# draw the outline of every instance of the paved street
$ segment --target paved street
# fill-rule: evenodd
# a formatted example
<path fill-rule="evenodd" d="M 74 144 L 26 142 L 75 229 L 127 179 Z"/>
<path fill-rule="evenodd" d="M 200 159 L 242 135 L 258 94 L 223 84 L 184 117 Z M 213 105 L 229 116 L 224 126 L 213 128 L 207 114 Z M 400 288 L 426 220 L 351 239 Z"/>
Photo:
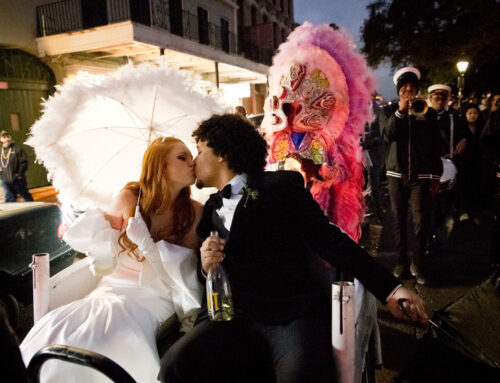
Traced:
<path fill-rule="evenodd" d="M 482 222 L 476 223 L 471 220 L 453 223 L 452 221 L 448 222 L 450 233 L 448 238 L 441 241 L 430 261 L 430 280 L 426 286 L 417 285 L 413 279 L 404 279 L 404 285 L 420 294 L 425 302 L 428 313 L 431 317 L 433 312 L 458 299 L 473 286 L 486 279 L 490 273 L 490 266 L 489 249 L 491 229 L 491 220 L 485 218 Z M 382 340 L 382 347 L 384 368 L 376 373 L 377 383 L 393 382 L 395 377 L 402 371 L 414 353 L 419 338 L 423 336 L 425 329 L 415 329 L 409 325 L 395 320 L 386 308 L 379 304 L 379 310 L 378 314 Z M 368 218 L 368 222 L 372 222 L 364 231 L 361 243 L 378 261 L 385 265 L 387 269 L 392 270 L 397 260 L 396 254 L 392 252 L 392 225 L 390 212 L 386 211 L 384 215 L 384 227 L 377 220 Z M 386 207 L 388 202 L 386 194 Z"/>

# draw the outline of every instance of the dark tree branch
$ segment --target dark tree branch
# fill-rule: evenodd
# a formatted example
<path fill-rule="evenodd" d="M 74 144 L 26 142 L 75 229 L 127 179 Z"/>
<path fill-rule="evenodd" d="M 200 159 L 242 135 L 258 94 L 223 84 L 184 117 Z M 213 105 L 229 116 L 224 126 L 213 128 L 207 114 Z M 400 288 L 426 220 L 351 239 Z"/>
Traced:
<path fill-rule="evenodd" d="M 442 82 L 454 85 L 457 75 L 456 62 L 465 58 L 471 63 L 467 74 L 466 91 L 500 91 L 500 78 L 498 69 L 500 64 L 500 3 L 496 0 L 421 0 L 417 1 L 397 0 L 375 0 L 368 5 L 369 17 L 365 22 L 361 30 L 364 46 L 361 51 L 366 55 L 369 66 L 376 67 L 384 62 L 388 62 L 395 68 L 410 64 L 417 66 L 423 73 L 424 83 Z"/>

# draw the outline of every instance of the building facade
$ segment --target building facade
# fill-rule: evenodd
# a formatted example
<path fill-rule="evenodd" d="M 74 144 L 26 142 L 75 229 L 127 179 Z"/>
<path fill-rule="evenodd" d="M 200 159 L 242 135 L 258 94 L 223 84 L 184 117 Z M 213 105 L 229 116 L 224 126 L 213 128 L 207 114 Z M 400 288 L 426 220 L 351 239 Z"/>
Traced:
<path fill-rule="evenodd" d="M 241 53 L 248 59 L 263 63 L 270 66 L 272 62 L 272 56 L 279 45 L 284 41 L 295 26 L 293 14 L 293 0 L 238 0 L 238 18 L 237 22 L 238 28 L 238 46 Z M 254 113 L 258 113 L 262 110 L 268 87 L 261 84 L 255 83 L 251 85 L 252 97 L 244 98 L 242 101 L 243 106 L 248 110 Z"/>
<path fill-rule="evenodd" d="M 136 62 L 163 59 L 173 66 L 193 74 L 207 91 L 218 88 L 226 94 L 233 105 L 244 104 L 249 114 L 261 113 L 267 90 L 267 73 L 275 49 L 286 37 L 293 27 L 293 2 L 288 0 L 39 0 L 1 0 L 0 6 L 0 128 L 12 131 L 15 141 L 23 143 L 30 127 L 40 114 L 40 100 L 49 96 L 55 85 L 82 70 L 92 73 L 104 73 L 131 61 Z M 28 176 L 29 187 L 48 184 L 42 166 L 31 166 Z M 32 150 L 26 147 L 31 163 L 35 160 Z"/>

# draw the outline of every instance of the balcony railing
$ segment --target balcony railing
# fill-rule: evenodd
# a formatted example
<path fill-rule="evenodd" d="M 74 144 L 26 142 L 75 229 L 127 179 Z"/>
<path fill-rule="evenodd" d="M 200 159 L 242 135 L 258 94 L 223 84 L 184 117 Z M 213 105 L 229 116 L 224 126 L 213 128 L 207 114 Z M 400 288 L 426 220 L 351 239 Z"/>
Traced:
<path fill-rule="evenodd" d="M 272 58 L 275 52 L 274 46 L 274 33 L 272 23 L 264 24 L 242 27 L 240 30 L 240 42 L 241 50 L 245 56 L 251 60 L 259 62 L 268 65 L 272 65 Z"/>
<path fill-rule="evenodd" d="M 209 22 L 200 31 L 200 26 L 197 15 L 192 14 L 187 11 L 183 11 L 183 15 L 182 19 L 183 23 L 183 36 L 188 39 L 197 41 L 202 44 L 211 46 L 220 49 L 229 53 L 236 53 L 235 44 L 235 35 L 231 32 L 224 34 L 219 26 Z"/>
<path fill-rule="evenodd" d="M 267 49 L 257 44 L 247 41 L 243 43 L 243 53 L 245 57 L 249 59 L 269 66 L 272 65 L 272 58 L 275 52 L 275 50 Z"/>
<path fill-rule="evenodd" d="M 236 53 L 236 41 L 234 33 L 229 31 L 223 33 L 220 27 L 212 23 L 200 24 L 197 16 L 185 11 L 175 15 L 170 14 L 168 0 L 117 0 L 97 1 L 63 0 L 61 1 L 40 6 L 36 8 L 37 18 L 38 36 L 45 36 L 81 30 L 128 20 L 169 31 L 174 34 L 187 38 L 229 53 Z M 178 19 L 181 15 L 182 22 Z"/>
<path fill-rule="evenodd" d="M 37 24 L 38 36 L 43 36 L 73 31 L 82 29 L 82 21 L 80 0 L 66 0 L 55 3 L 53 3 L 37 7 Z"/>

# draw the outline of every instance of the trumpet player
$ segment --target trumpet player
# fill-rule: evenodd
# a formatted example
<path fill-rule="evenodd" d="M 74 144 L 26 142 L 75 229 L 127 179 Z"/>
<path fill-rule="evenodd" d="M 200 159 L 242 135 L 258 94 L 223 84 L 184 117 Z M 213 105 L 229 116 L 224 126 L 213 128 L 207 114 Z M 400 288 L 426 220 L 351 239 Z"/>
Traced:
<path fill-rule="evenodd" d="M 436 112 L 416 97 L 419 89 L 420 71 L 413 67 L 406 67 L 397 71 L 393 76 L 400 102 L 385 107 L 380 116 L 380 125 L 383 137 L 388 143 L 388 147 L 386 159 L 386 172 L 388 183 L 388 188 L 394 220 L 394 227 L 395 249 L 399 259 L 392 273 L 399 278 L 406 276 L 408 269 L 419 284 L 427 284 L 428 269 L 424 255 L 425 244 L 430 232 L 430 224 L 432 205 L 431 193 L 437 193 L 439 189 L 439 180 L 442 173 L 442 163 L 440 157 L 440 139 Z M 407 235 L 407 220 L 408 208 L 411 208 L 415 240 L 412 250 L 412 258 L 410 263 Z"/>

